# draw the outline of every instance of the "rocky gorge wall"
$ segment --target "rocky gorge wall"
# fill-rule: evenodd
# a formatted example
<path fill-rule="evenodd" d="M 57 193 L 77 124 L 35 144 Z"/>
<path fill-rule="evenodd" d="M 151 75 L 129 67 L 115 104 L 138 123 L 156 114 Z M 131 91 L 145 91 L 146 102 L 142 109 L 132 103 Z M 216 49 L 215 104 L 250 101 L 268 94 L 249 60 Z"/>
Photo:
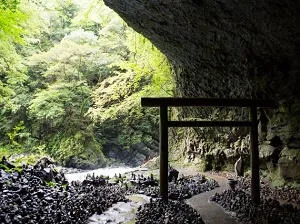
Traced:
<path fill-rule="evenodd" d="M 276 0 L 160 0 L 103 0 L 106 4 L 118 13 L 129 25 L 149 39 L 168 57 L 174 69 L 176 85 L 176 95 L 184 97 L 254 98 L 261 99 L 272 99 L 278 102 L 279 106 L 276 110 L 261 110 L 259 115 L 260 151 L 263 167 L 275 171 L 277 166 L 281 176 L 288 180 L 300 180 L 300 73 L 300 41 L 299 37 L 300 25 L 300 1 Z M 249 150 L 248 131 L 240 128 L 215 130 L 198 128 L 181 134 L 180 152 L 188 161 L 205 161 L 205 167 L 218 169 L 224 167 L 223 160 L 233 162 L 240 152 L 246 154 Z M 203 109 L 192 109 L 184 108 L 177 113 L 179 119 L 190 117 L 217 119 L 248 119 L 248 114 L 247 110 Z"/>

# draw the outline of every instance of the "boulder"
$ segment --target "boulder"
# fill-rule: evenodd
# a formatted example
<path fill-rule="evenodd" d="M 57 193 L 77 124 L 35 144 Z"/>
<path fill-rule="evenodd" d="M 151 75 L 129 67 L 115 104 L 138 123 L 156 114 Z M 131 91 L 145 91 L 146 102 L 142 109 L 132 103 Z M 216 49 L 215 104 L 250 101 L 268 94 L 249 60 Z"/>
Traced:
<path fill-rule="evenodd" d="M 259 146 L 259 155 L 260 159 L 263 159 L 268 161 L 272 156 L 274 153 L 276 148 L 270 145 L 267 144 L 263 144 Z"/>
<path fill-rule="evenodd" d="M 278 162 L 279 172 L 280 176 L 286 180 L 291 180 L 300 181 L 300 150 L 298 149 L 291 149 L 285 148 L 281 153 L 281 157 Z"/>
<path fill-rule="evenodd" d="M 53 160 L 50 158 L 46 157 L 42 157 L 42 158 L 38 160 L 34 166 L 35 170 L 37 168 L 43 169 L 46 168 L 48 168 L 48 166 L 55 163 L 54 160 Z"/>

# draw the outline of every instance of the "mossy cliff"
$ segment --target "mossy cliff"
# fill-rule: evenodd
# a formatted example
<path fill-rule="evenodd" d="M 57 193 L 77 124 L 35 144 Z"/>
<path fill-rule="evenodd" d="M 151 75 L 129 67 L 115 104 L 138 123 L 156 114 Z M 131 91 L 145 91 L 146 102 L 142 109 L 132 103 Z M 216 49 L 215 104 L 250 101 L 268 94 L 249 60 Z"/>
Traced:
<path fill-rule="evenodd" d="M 286 179 L 300 180 L 300 102 L 299 98 L 300 70 L 300 41 L 299 37 L 300 23 L 299 15 L 300 5 L 299 1 L 265 0 L 248 1 L 222 0 L 174 0 L 170 1 L 160 0 L 151 1 L 141 0 L 105 0 L 106 4 L 118 13 L 128 24 L 148 38 L 166 55 L 172 64 L 175 74 L 177 96 L 190 97 L 251 98 L 266 99 L 273 99 L 279 103 L 279 109 L 260 111 L 260 153 L 264 167 L 279 167 L 280 175 Z M 188 161 L 205 160 L 207 168 L 221 168 L 225 166 L 221 161 L 234 161 L 237 151 L 249 151 L 247 130 L 236 128 L 234 129 L 196 129 L 192 131 L 175 131 L 182 140 L 176 144 L 182 145 L 180 152 Z M 234 110 L 230 111 L 222 109 L 198 110 L 185 108 L 177 112 L 179 118 L 186 117 L 192 117 L 222 119 L 226 118 L 247 119 L 249 113 L 245 110 Z"/>

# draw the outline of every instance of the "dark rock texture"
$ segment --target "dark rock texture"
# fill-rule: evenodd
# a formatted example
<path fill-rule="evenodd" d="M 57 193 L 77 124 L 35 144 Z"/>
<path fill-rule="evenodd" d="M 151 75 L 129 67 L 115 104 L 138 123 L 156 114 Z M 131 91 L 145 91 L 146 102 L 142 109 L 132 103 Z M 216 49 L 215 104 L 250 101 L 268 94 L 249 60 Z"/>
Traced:
<path fill-rule="evenodd" d="M 111 160 L 110 163 L 115 166 L 115 165 L 135 167 L 140 165 L 144 163 L 151 158 L 155 157 L 157 155 L 158 151 L 158 145 L 154 141 L 152 145 L 151 145 L 144 143 L 139 143 L 132 145 L 132 147 L 128 150 L 124 150 L 123 151 L 122 146 L 111 143 L 109 144 L 105 144 L 104 147 L 103 151 L 105 156 Z"/>
<path fill-rule="evenodd" d="M 295 76 L 299 68 L 299 58 L 297 58 L 299 44 L 297 19 L 299 15 L 299 2 L 281 1 L 277 0 L 273 1 L 268 0 L 260 1 L 221 1 L 204 0 L 200 1 L 186 0 L 175 0 L 171 1 L 159 0 L 152 1 L 136 0 L 121 1 L 115 0 L 105 0 L 106 4 L 118 13 L 134 28 L 145 35 L 165 53 L 178 69 L 176 74 L 178 79 L 177 85 L 179 93 L 184 96 L 233 97 L 241 96 L 246 97 L 254 96 L 251 90 L 252 87 L 248 75 L 258 76 L 259 80 L 270 77 L 269 89 L 278 92 L 278 87 L 282 90 L 291 87 L 286 93 L 294 91 L 294 95 L 300 95 L 294 83 L 299 77 Z M 289 79 L 283 76 L 291 73 Z"/>
<path fill-rule="evenodd" d="M 289 187 L 288 186 L 282 187 L 272 187 L 268 182 L 264 181 L 261 178 L 260 185 L 261 197 L 265 199 L 270 198 L 272 198 L 283 202 L 287 204 L 287 203 L 291 203 L 295 205 L 300 208 L 300 189 Z M 238 184 L 239 188 L 244 190 L 248 192 L 251 192 L 251 178 L 248 176 L 244 176 L 246 177 L 239 178 L 239 180 Z"/>
<path fill-rule="evenodd" d="M 112 186 L 108 185 L 104 179 L 100 177 L 89 177 L 81 184 L 76 183 L 71 185 L 66 181 L 63 174 L 49 168 L 40 169 L 36 168 L 25 168 L 17 172 L 7 172 L 0 168 L 0 224 L 21 224 L 25 223 L 40 224 L 55 224 L 53 223 L 69 224 L 73 223 L 80 224 L 86 223 L 89 217 L 95 213 L 100 214 L 117 202 L 122 201 L 127 201 L 123 190 L 118 185 Z"/>
<path fill-rule="evenodd" d="M 231 191 L 233 190 L 227 190 L 220 194 L 215 194 L 211 199 L 219 204 L 227 210 L 235 213 L 237 218 L 239 219 L 239 223 L 248 224 L 273 223 L 276 224 L 295 224 L 300 222 L 300 211 L 296 208 L 291 205 L 287 204 L 280 205 L 278 201 L 271 199 L 263 200 L 259 206 L 255 206 L 252 201 L 250 195 L 241 190 Z"/>
<path fill-rule="evenodd" d="M 182 200 L 190 198 L 195 195 L 205 192 L 210 191 L 219 186 L 215 180 L 206 178 L 205 176 L 199 174 L 195 176 L 183 176 L 179 178 L 175 181 L 169 183 L 168 193 L 168 197 L 173 200 Z M 153 198 L 159 198 L 159 187 L 155 184 L 147 184 L 147 182 L 143 182 L 142 179 L 137 179 L 135 184 L 127 190 L 127 194 L 133 194 L 137 193 L 144 194 Z"/>
<path fill-rule="evenodd" d="M 186 97 L 255 98 L 276 100 L 280 105 L 278 109 L 269 111 L 260 111 L 260 141 L 267 145 L 272 146 L 272 141 L 277 137 L 283 144 L 275 147 L 275 155 L 268 160 L 278 165 L 280 151 L 284 148 L 293 152 L 300 150 L 300 138 L 299 134 L 300 124 L 300 93 L 299 89 L 300 79 L 300 40 L 299 36 L 300 26 L 300 2 L 285 0 L 256 0 L 252 1 L 244 0 L 240 1 L 232 0 L 169 0 L 146 0 L 103 0 L 106 4 L 117 12 L 128 24 L 148 38 L 168 57 L 174 69 L 176 84 L 176 95 Z M 208 144 L 208 148 L 204 150 L 204 156 L 192 156 L 191 160 L 199 157 L 206 161 L 211 161 L 206 158 L 207 153 L 213 157 L 212 161 L 218 160 L 219 152 L 231 149 L 229 145 L 239 141 L 239 137 L 246 138 L 247 130 L 236 128 L 229 130 L 221 129 L 217 131 L 218 135 L 210 129 L 196 129 L 191 139 L 198 137 L 205 140 Z M 248 112 L 244 110 L 234 110 L 230 112 L 224 109 L 194 110 L 186 108 L 179 112 L 179 117 L 196 117 L 214 119 L 234 118 L 239 119 L 248 119 Z M 283 155 L 279 164 L 281 171 L 294 166 L 294 171 L 285 176 L 285 171 L 281 172 L 282 176 L 287 179 L 299 179 L 300 168 L 299 164 L 300 158 L 298 153 L 294 153 L 292 157 Z M 208 163 L 208 168 L 215 165 Z M 192 147 L 186 151 L 193 151 Z"/>
<path fill-rule="evenodd" d="M 143 207 L 139 207 L 136 219 L 137 224 L 176 224 L 189 223 L 200 224 L 204 224 L 203 220 L 202 220 L 200 215 L 191 207 L 185 203 L 181 201 L 182 202 L 176 201 L 172 201 L 170 200 L 167 202 L 161 199 L 159 199 L 144 205 Z"/>
<path fill-rule="evenodd" d="M 265 179 L 261 176 L 260 181 L 260 196 L 262 199 L 266 199 L 271 198 L 279 201 L 286 204 L 291 204 L 299 208 L 300 210 L 300 189 L 296 187 L 291 186 L 275 187 L 270 184 L 270 182 Z M 238 177 L 236 180 L 236 176 L 230 173 L 214 172 L 214 175 L 217 175 L 222 176 L 229 179 L 234 179 L 237 183 L 237 188 L 249 193 L 250 191 L 251 193 L 251 178 L 248 173 L 243 177 Z"/>

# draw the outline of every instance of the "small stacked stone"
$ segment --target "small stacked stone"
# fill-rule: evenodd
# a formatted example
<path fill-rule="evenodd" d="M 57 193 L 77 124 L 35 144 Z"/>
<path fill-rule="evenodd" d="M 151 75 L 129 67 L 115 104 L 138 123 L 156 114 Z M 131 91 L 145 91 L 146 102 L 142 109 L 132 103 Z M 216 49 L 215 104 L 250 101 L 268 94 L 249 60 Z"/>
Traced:
<path fill-rule="evenodd" d="M 90 177 L 81 184 L 76 183 L 70 184 L 66 181 L 63 174 L 57 172 L 51 168 L 32 168 L 24 167 L 17 172 L 7 172 L 3 169 L 0 169 L 0 223 L 6 224 L 7 223 L 19 224 L 23 223 L 34 224 L 61 224 L 74 223 L 78 224 L 85 223 L 88 218 L 95 213 L 100 214 L 115 203 L 122 201 L 127 201 L 123 190 L 117 185 L 114 186 L 108 185 L 102 177 Z"/>
<path fill-rule="evenodd" d="M 290 203 L 298 204 L 300 207 L 300 189 L 293 188 L 289 186 L 279 187 L 271 187 L 269 183 L 265 181 L 261 180 L 260 184 L 261 188 L 261 195 L 266 198 L 272 198 Z M 247 176 L 239 179 L 239 187 L 245 190 L 250 192 L 251 188 L 251 178 Z"/>
<path fill-rule="evenodd" d="M 204 223 L 201 217 L 193 208 L 181 201 L 172 201 L 170 200 L 167 202 L 161 199 L 156 200 L 151 202 L 143 206 L 139 207 L 137 214 L 136 220 L 136 224 L 182 224 L 186 223 L 186 224 L 190 223 L 197 224 L 204 224 Z"/>
<path fill-rule="evenodd" d="M 300 189 L 289 186 L 277 187 L 272 187 L 269 182 L 261 178 L 260 182 L 260 186 L 261 196 L 262 197 L 266 199 L 271 198 L 282 201 L 282 202 L 287 203 L 292 203 L 299 206 L 300 208 Z M 251 192 L 251 178 L 248 174 L 243 177 L 237 177 L 238 183 L 237 187 L 244 190 L 248 192 Z M 212 174 L 222 176 L 226 178 L 229 178 L 236 179 L 236 176 L 229 173 L 215 172 Z"/>
<path fill-rule="evenodd" d="M 246 224 L 259 224 L 263 223 L 282 224 L 296 224 L 300 223 L 300 212 L 297 208 L 290 204 L 285 204 L 281 205 L 277 200 L 271 199 L 262 199 L 259 206 L 254 205 L 249 194 L 240 189 L 234 191 L 232 190 L 227 190 L 220 194 L 216 194 L 210 199 L 220 205 L 227 210 L 235 213 L 240 222 Z"/>
<path fill-rule="evenodd" d="M 175 200 L 180 200 L 187 199 L 193 196 L 194 195 L 199 194 L 203 192 L 209 191 L 219 186 L 217 182 L 215 180 L 211 179 L 207 179 L 205 176 L 201 175 L 197 175 L 195 176 L 183 176 L 179 178 L 175 181 L 169 182 L 169 186 L 168 193 L 170 199 Z M 128 189 L 128 194 L 137 193 L 145 194 L 146 195 L 155 198 L 159 197 L 159 188 L 158 186 L 154 186 L 142 184 L 137 184 L 132 187 Z"/>

